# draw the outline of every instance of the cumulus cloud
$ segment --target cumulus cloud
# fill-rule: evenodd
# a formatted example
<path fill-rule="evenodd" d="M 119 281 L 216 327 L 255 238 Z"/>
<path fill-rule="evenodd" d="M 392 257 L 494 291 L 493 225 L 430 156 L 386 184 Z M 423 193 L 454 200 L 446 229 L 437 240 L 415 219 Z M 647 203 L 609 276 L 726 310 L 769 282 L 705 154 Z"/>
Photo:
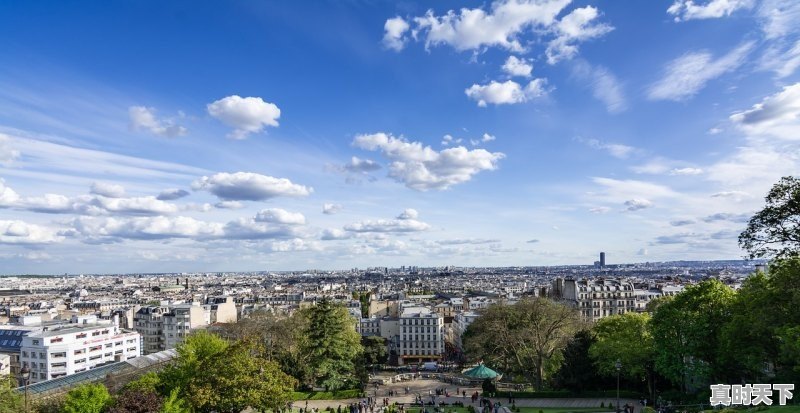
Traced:
<path fill-rule="evenodd" d="M 140 106 L 131 106 L 129 109 L 129 117 L 131 129 L 136 131 L 143 130 L 162 137 L 175 137 L 187 135 L 188 130 L 183 126 L 175 124 L 171 119 L 157 119 L 155 108 Z"/>
<path fill-rule="evenodd" d="M 744 131 L 750 135 L 763 135 L 788 140 L 800 140 L 800 82 L 785 87 L 779 92 L 765 98 L 750 109 L 735 113 L 730 116 L 731 121 Z"/>
<path fill-rule="evenodd" d="M 492 3 L 491 10 L 462 8 L 459 12 L 451 11 L 439 17 L 430 9 L 424 16 L 413 18 L 416 25 L 414 32 L 417 37 L 424 39 L 426 48 L 437 45 L 449 45 L 460 51 L 475 50 L 485 47 L 494 46 L 518 52 L 525 50 L 519 40 L 519 36 L 527 30 L 534 30 L 552 27 L 558 14 L 569 4 L 571 0 L 546 0 L 542 1 L 524 0 L 500 0 Z"/>
<path fill-rule="evenodd" d="M 352 234 L 343 230 L 339 229 L 324 229 L 320 237 L 321 240 L 337 240 L 348 239 L 352 237 Z"/>
<path fill-rule="evenodd" d="M 417 219 L 419 215 L 418 213 L 419 212 L 414 209 L 408 208 L 410 209 L 405 209 L 401 214 L 397 216 L 397 219 L 402 220 L 410 220 Z"/>
<path fill-rule="evenodd" d="M 280 208 L 270 208 L 268 209 L 264 209 L 258 212 L 255 218 L 255 222 L 265 222 L 289 225 L 303 225 L 307 222 L 305 216 L 301 213 L 290 212 Z"/>
<path fill-rule="evenodd" d="M 180 199 L 191 194 L 187 191 L 182 189 L 168 189 L 161 192 L 156 198 L 163 201 Z"/>
<path fill-rule="evenodd" d="M 372 160 L 366 159 L 361 159 L 353 155 L 350 162 L 344 165 L 343 168 L 345 171 L 353 173 L 367 173 L 379 170 L 383 167 L 380 164 Z"/>
<path fill-rule="evenodd" d="M 449 134 L 444 136 L 441 145 L 444 146 L 458 145 L 461 144 L 462 140 L 461 138 L 455 138 Z"/>
<path fill-rule="evenodd" d="M 132 239 L 139 240 L 181 238 L 207 238 L 223 236 L 223 228 L 222 224 L 200 221 L 190 217 L 179 216 L 173 217 L 157 216 L 155 217 L 121 218 L 114 217 L 104 218 L 92 218 L 82 217 L 73 221 L 73 228 L 88 241 L 94 243 L 101 239 Z"/>
<path fill-rule="evenodd" d="M 485 107 L 489 104 L 501 105 L 504 104 L 514 104 L 526 102 L 536 98 L 542 97 L 548 93 L 546 88 L 547 80 L 542 78 L 538 78 L 531 81 L 524 87 L 511 79 L 501 83 L 496 81 L 492 81 L 488 84 L 482 85 L 474 84 L 465 90 L 465 94 L 471 99 L 477 101 L 478 106 Z"/>
<path fill-rule="evenodd" d="M 419 213 L 413 209 L 406 209 L 396 219 L 390 220 L 368 220 L 357 223 L 347 225 L 343 228 L 347 231 L 358 233 L 400 233 L 424 231 L 430 228 L 429 224 L 417 220 Z"/>
<path fill-rule="evenodd" d="M 110 198 L 120 198 L 125 196 L 125 189 L 120 185 L 113 184 L 102 182 L 96 182 L 92 184 L 90 189 L 90 193 Z"/>
<path fill-rule="evenodd" d="M 269 248 L 271 252 L 276 252 L 310 251 L 308 250 L 316 251 L 321 249 L 317 243 L 312 241 L 306 241 L 300 238 L 292 238 L 294 239 L 279 241 L 275 241 L 271 242 Z"/>
<path fill-rule="evenodd" d="M 572 75 L 581 82 L 585 83 L 592 92 L 594 98 L 603 103 L 609 113 L 618 113 L 627 110 L 627 103 L 622 85 L 615 75 L 606 68 L 598 65 L 592 65 L 580 58 L 576 63 L 572 65 Z"/>
<path fill-rule="evenodd" d="M 526 77 L 530 77 L 533 69 L 533 66 L 528 59 L 520 58 L 512 55 L 508 57 L 502 67 L 503 71 L 507 73 L 509 76 Z"/>
<path fill-rule="evenodd" d="M 20 200 L 20 196 L 11 188 L 6 185 L 4 180 L 0 177 L 0 208 L 6 208 L 14 206 Z"/>
<path fill-rule="evenodd" d="M 698 19 L 707 19 L 725 17 L 740 9 L 749 8 L 753 6 L 753 0 L 711 0 L 703 2 L 702 0 L 697 2 L 693 0 L 675 0 L 673 4 L 667 9 L 668 13 L 674 16 L 674 20 L 677 22 Z"/>
<path fill-rule="evenodd" d="M 342 209 L 342 205 L 338 204 L 330 203 L 324 203 L 322 208 L 322 212 L 327 215 L 332 215 L 337 213 L 341 211 Z"/>
<path fill-rule="evenodd" d="M 632 199 L 624 202 L 627 211 L 635 211 L 639 210 L 653 207 L 653 203 L 646 199 Z"/>
<path fill-rule="evenodd" d="M 383 39 L 383 45 L 387 48 L 397 51 L 401 51 L 404 47 L 407 40 L 405 34 L 409 29 L 410 25 L 400 16 L 388 19 L 385 23 L 384 28 L 385 33 Z"/>
<path fill-rule="evenodd" d="M 434 189 L 439 190 L 446 189 L 454 185 L 469 181 L 475 175 L 482 171 L 496 169 L 498 163 L 505 155 L 498 152 L 492 153 L 482 149 L 469 150 L 461 146 L 442 150 L 438 152 L 430 147 L 418 142 L 410 142 L 385 133 L 377 133 L 366 135 L 359 135 L 354 138 L 353 145 L 362 149 L 373 151 L 380 150 L 383 156 L 390 160 L 389 171 L 390 177 L 412 189 L 423 191 Z"/>
<path fill-rule="evenodd" d="M 64 239 L 55 230 L 38 225 L 32 224 L 19 220 L 0 220 L 0 244 L 33 245 L 59 242 Z"/>
<path fill-rule="evenodd" d="M 667 65 L 661 79 L 649 86 L 647 93 L 649 100 L 661 100 L 684 101 L 696 95 L 711 80 L 740 67 L 754 46 L 754 42 L 745 42 L 723 56 L 715 60 L 710 52 L 705 51 L 688 53 L 674 60 Z"/>
<path fill-rule="evenodd" d="M 550 41 L 545 52 L 549 64 L 554 64 L 563 60 L 569 60 L 579 53 L 577 43 L 603 36 L 614 29 L 610 25 L 596 21 L 600 14 L 598 9 L 592 6 L 587 6 L 575 9 L 555 23 L 554 30 L 557 36 Z"/>
<path fill-rule="evenodd" d="M 243 98 L 237 95 L 233 95 L 221 99 L 207 105 L 207 110 L 210 115 L 227 125 L 235 129 L 226 136 L 233 139 L 246 139 L 250 134 L 261 132 L 266 126 L 277 127 L 281 112 L 279 108 L 273 103 L 265 102 L 261 97 L 247 97 Z"/>
<path fill-rule="evenodd" d="M 261 201 L 280 196 L 289 196 L 293 197 L 306 196 L 313 192 L 312 188 L 292 183 L 289 179 L 279 178 L 248 172 L 238 172 L 234 173 L 218 173 L 209 177 L 205 176 L 192 183 L 192 189 L 208 191 L 223 200 L 234 201 Z"/>

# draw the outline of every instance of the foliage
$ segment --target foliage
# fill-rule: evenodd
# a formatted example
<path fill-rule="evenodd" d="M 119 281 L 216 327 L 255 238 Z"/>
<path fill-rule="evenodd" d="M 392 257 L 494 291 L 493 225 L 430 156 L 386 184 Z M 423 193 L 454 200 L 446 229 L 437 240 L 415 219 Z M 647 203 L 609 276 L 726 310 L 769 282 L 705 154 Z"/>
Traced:
<path fill-rule="evenodd" d="M 195 375 L 190 380 L 188 390 L 188 398 L 193 406 L 200 411 L 240 412 L 249 406 L 260 410 L 284 408 L 291 399 L 292 391 L 297 381 L 281 371 L 277 363 L 255 356 L 256 350 L 247 344 L 240 342 L 230 347 L 223 352 L 210 357 L 200 363 L 203 371 L 212 373 Z"/>
<path fill-rule="evenodd" d="M 328 298 L 323 298 L 312 307 L 306 310 L 309 322 L 304 335 L 308 338 L 303 343 L 302 352 L 307 355 L 309 368 L 313 374 L 314 383 L 324 386 L 327 390 L 337 390 L 356 382 L 356 362 L 363 351 L 360 341 L 360 335 L 356 332 L 353 320 L 344 306 L 335 304 Z"/>
<path fill-rule="evenodd" d="M 174 388 L 170 393 L 164 400 L 160 413 L 189 413 L 192 411 L 189 407 L 187 402 L 179 396 L 180 389 Z"/>
<path fill-rule="evenodd" d="M 131 381 L 124 385 L 123 392 L 130 391 L 149 392 L 147 391 L 157 393 L 157 389 L 161 387 L 161 383 L 160 378 L 158 374 L 154 372 L 149 372 L 145 374 L 132 381 Z"/>
<path fill-rule="evenodd" d="M 64 401 L 65 395 L 61 394 L 63 395 L 59 395 L 38 400 L 32 403 L 32 411 L 39 413 L 62 413 L 63 411 Z"/>
<path fill-rule="evenodd" d="M 12 377 L 8 376 L 4 377 L 0 376 L 0 413 L 15 413 L 23 411 L 24 407 L 24 396 L 15 390 L 17 383 Z"/>
<path fill-rule="evenodd" d="M 341 390 L 329 392 L 292 392 L 292 400 L 296 401 L 303 400 L 329 400 L 352 399 L 361 397 L 362 393 L 361 389 L 352 389 L 348 390 Z"/>
<path fill-rule="evenodd" d="M 765 199 L 766 203 L 765 207 L 751 218 L 746 229 L 739 236 L 739 246 L 747 251 L 750 258 L 770 257 L 781 258 L 787 258 L 797 256 L 800 249 L 800 179 L 790 176 L 783 178 L 771 188 Z"/>
<path fill-rule="evenodd" d="M 596 339 L 589 349 L 589 353 L 599 373 L 608 376 L 615 376 L 617 372 L 616 365 L 617 360 L 621 363 L 620 373 L 622 377 L 626 377 L 636 381 L 647 380 L 649 385 L 654 364 L 654 347 L 653 338 L 649 329 L 650 315 L 646 313 L 626 313 L 600 319 L 595 325 L 593 329 Z"/>
<path fill-rule="evenodd" d="M 107 389 L 103 384 L 84 384 L 70 390 L 65 398 L 63 408 L 63 413 L 101 413 L 107 408 L 112 401 L 112 398 Z"/>
<path fill-rule="evenodd" d="M 195 377 L 203 374 L 202 363 L 223 352 L 228 348 L 228 342 L 214 334 L 201 330 L 188 336 L 185 341 L 177 347 L 176 361 L 160 372 L 158 389 L 160 394 L 165 395 L 169 394 L 173 389 L 178 388 L 184 391 L 188 388 L 188 383 Z"/>
<path fill-rule="evenodd" d="M 160 411 L 163 404 L 161 397 L 153 390 L 127 389 L 122 392 L 115 400 L 112 407 L 108 411 L 108 413 L 151 413 Z"/>
<path fill-rule="evenodd" d="M 361 343 L 363 347 L 363 355 L 362 359 L 364 364 L 367 365 L 383 364 L 387 362 L 388 358 L 388 354 L 386 342 L 386 339 L 380 336 L 367 336 L 361 338 Z"/>
<path fill-rule="evenodd" d="M 589 354 L 589 350 L 595 339 L 589 330 L 584 329 L 577 332 L 569 341 L 563 352 L 563 362 L 555 376 L 554 381 L 557 387 L 578 392 L 594 388 L 603 381 L 598 375 Z"/>
<path fill-rule="evenodd" d="M 711 279 L 692 286 L 688 286 L 685 291 L 659 306 L 653 315 L 652 322 L 652 333 L 655 345 L 655 367 L 659 373 L 683 389 L 687 389 L 686 378 L 692 378 L 700 385 L 720 376 L 722 370 L 719 350 L 721 331 L 731 312 L 731 308 L 735 295 L 734 291 L 717 280 Z"/>
<path fill-rule="evenodd" d="M 580 329 L 581 323 L 578 313 L 575 309 L 543 298 L 528 298 L 520 301 L 513 305 L 498 304 L 490 306 L 468 328 L 463 337 L 466 355 L 473 361 L 483 360 L 492 368 L 501 368 L 505 374 L 518 374 L 534 381 L 537 389 L 542 389 L 549 376 L 557 371 L 563 358 L 561 354 L 570 338 Z"/>
<path fill-rule="evenodd" d="M 482 381 L 481 387 L 484 394 L 492 395 L 497 392 L 497 387 L 492 379 L 487 378 Z"/>

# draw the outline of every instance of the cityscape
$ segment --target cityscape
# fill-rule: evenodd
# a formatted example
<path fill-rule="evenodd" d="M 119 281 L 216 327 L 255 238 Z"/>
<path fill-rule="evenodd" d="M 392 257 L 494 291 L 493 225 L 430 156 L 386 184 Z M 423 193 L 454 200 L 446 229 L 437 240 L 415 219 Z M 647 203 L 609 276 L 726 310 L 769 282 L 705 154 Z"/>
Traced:
<path fill-rule="evenodd" d="M 793 393 L 800 380 L 800 4 L 795 0 L 665 0 L 660 2 L 583 0 L 316 1 L 110 1 L 0 3 L 0 327 L 0 413 L 800 413 Z"/>

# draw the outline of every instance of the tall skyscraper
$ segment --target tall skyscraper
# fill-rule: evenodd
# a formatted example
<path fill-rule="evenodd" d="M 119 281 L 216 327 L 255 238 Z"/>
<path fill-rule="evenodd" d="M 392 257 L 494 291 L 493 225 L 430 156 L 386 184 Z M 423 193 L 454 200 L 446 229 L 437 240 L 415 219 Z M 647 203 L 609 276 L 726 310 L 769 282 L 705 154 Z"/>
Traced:
<path fill-rule="evenodd" d="M 600 262 L 599 260 L 600 267 L 604 267 L 605 265 L 605 252 L 600 252 Z"/>

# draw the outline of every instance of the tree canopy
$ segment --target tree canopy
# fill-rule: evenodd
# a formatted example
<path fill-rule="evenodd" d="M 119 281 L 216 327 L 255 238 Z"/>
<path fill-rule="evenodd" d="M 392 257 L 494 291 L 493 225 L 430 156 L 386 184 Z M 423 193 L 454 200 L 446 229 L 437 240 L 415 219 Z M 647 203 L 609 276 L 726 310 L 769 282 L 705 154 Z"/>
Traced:
<path fill-rule="evenodd" d="M 796 256 L 800 250 L 800 179 L 790 176 L 783 178 L 771 188 L 765 199 L 766 203 L 765 207 L 751 218 L 746 228 L 739 236 L 739 244 L 748 254 L 749 258 L 783 258 Z"/>
<path fill-rule="evenodd" d="M 309 366 L 312 372 L 315 383 L 324 387 L 328 390 L 337 390 L 357 381 L 356 372 L 356 365 L 362 353 L 361 337 L 355 329 L 355 322 L 345 307 L 334 303 L 329 298 L 323 298 L 314 306 L 307 309 L 308 325 L 303 334 L 308 338 L 303 343 L 302 351 L 307 354 Z"/>

